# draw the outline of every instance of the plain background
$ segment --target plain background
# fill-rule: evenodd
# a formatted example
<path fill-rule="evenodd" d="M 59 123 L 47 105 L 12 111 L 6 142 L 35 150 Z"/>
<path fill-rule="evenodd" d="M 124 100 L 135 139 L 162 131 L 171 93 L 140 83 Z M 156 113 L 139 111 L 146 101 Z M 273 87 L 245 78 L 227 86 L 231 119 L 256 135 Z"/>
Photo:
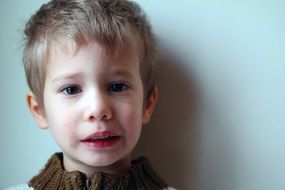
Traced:
<path fill-rule="evenodd" d="M 136 0 L 147 13 L 159 40 L 160 50 L 162 54 L 159 79 L 160 91 L 160 100 L 151 124 L 145 127 L 135 155 L 147 155 L 158 172 L 170 185 L 181 189 L 252 190 L 285 190 L 285 84 L 285 4 L 283 0 L 191 0 L 187 1 L 157 0 Z M 45 1 L 41 0 L 0 0 L 0 7 L 0 123 L 1 127 L 0 140 L 0 188 L 26 182 L 41 169 L 52 153 L 59 150 L 48 131 L 41 130 L 37 128 L 25 104 L 25 95 L 28 90 L 25 79 L 22 63 L 23 31 L 25 22 L 39 7 Z"/>

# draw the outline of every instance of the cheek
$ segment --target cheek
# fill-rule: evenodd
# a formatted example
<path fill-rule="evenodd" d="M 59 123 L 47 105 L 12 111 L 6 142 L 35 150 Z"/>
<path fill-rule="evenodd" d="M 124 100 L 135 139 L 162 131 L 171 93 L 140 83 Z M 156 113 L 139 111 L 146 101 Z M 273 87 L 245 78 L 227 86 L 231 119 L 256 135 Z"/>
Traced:
<path fill-rule="evenodd" d="M 68 110 L 63 109 L 63 108 L 60 104 L 56 104 L 54 101 L 51 105 L 51 102 L 47 102 L 47 105 L 45 106 L 47 121 L 51 132 L 55 139 L 61 147 L 71 143 L 70 142 L 69 139 L 74 139 L 76 134 L 74 130 L 77 129 L 73 126 L 75 123 L 75 118 L 73 113 L 70 109 Z"/>
<path fill-rule="evenodd" d="M 65 112 L 55 112 L 48 116 L 48 121 L 50 129 L 56 139 L 64 139 L 63 137 L 67 138 L 71 136 L 74 134 L 73 130 L 75 129 L 74 126 L 72 126 L 74 122 L 72 119 L 74 117 L 72 117 Z"/>
<path fill-rule="evenodd" d="M 120 110 L 117 111 L 118 115 L 118 119 L 120 120 L 122 125 L 125 130 L 129 130 L 126 132 L 129 132 L 134 133 L 136 130 L 141 128 L 142 122 L 142 104 L 138 104 L 133 102 L 133 104 L 126 104 L 122 105 Z"/>
<path fill-rule="evenodd" d="M 72 120 L 74 117 L 74 109 L 71 108 L 69 104 L 65 103 L 62 99 L 58 98 L 55 94 L 50 93 L 49 95 L 47 92 L 44 104 L 47 118 L 50 125 L 50 127 L 56 126 L 60 126 L 70 123 L 68 122 L 72 122 Z"/>
<path fill-rule="evenodd" d="M 68 110 L 63 109 L 59 104 L 54 103 L 46 106 L 46 114 L 48 122 L 51 128 L 55 127 L 56 126 L 63 126 L 69 123 L 73 117 L 71 115 L 70 111 Z"/>
<path fill-rule="evenodd" d="M 77 138 L 77 133 L 76 129 L 78 129 L 74 126 L 74 122 L 71 118 L 69 114 L 69 116 L 66 114 L 56 114 L 58 115 L 54 115 L 54 116 L 50 123 L 50 130 L 54 138 L 57 143 L 62 149 L 66 149 L 66 147 L 75 147 L 75 141 Z"/>

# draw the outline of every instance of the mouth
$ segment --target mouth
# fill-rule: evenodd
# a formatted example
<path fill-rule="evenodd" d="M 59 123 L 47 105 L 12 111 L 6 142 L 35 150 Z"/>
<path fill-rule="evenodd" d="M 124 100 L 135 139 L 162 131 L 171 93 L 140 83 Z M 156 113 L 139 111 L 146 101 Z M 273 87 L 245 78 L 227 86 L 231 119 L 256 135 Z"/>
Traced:
<path fill-rule="evenodd" d="M 88 146 L 92 148 L 103 148 L 110 147 L 118 143 L 121 138 L 122 137 L 112 132 L 104 131 L 102 132 L 97 132 L 91 135 L 85 139 L 81 141 L 83 143 Z"/>

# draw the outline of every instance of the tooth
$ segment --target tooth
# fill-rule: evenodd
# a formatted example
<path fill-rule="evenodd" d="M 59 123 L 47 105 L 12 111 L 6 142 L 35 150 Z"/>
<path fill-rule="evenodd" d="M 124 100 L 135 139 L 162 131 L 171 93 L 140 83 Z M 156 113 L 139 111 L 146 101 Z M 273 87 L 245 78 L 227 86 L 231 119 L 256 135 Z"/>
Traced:
<path fill-rule="evenodd" d="M 91 140 L 99 140 L 103 139 L 110 138 L 110 136 L 105 136 L 103 137 L 91 137 Z"/>

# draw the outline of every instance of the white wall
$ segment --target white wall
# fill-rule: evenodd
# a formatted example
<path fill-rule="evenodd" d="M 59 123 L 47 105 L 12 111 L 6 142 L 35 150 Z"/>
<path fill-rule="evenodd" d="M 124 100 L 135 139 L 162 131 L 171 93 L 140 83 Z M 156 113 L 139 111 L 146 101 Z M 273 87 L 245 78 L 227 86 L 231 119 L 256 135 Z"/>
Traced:
<path fill-rule="evenodd" d="M 136 0 L 147 13 L 160 40 L 161 50 L 163 54 L 160 69 L 160 101 L 151 124 L 145 128 L 136 154 L 144 154 L 149 156 L 154 166 L 168 183 L 181 189 L 281 190 L 285 188 L 285 119 L 284 115 L 285 99 L 285 2 L 280 0 L 227 0 L 192 0 L 186 1 L 154 0 Z M 58 149 L 48 132 L 37 129 L 25 105 L 24 98 L 27 88 L 21 63 L 21 41 L 24 22 L 44 1 L 34 0 L 25 1 L 14 0 L 5 2 L 0 0 L 0 82 L 1 86 L 0 101 L 0 119 L 1 123 L 0 144 L 1 151 L 0 164 L 0 188 L 24 182 L 30 179 L 43 165 L 51 154 Z"/>

